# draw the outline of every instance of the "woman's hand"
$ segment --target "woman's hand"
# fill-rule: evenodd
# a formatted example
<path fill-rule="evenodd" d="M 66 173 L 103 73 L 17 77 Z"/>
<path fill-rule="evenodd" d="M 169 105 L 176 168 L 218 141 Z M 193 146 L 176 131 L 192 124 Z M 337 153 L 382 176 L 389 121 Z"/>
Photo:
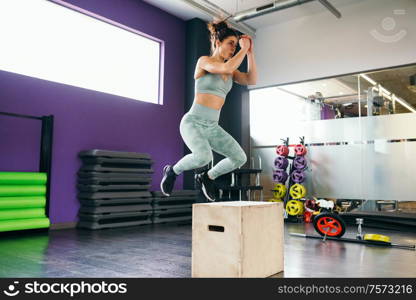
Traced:
<path fill-rule="evenodd" d="M 239 47 L 240 45 L 241 49 L 249 51 L 247 50 L 249 50 L 251 46 L 251 42 L 250 39 L 244 36 L 242 36 L 239 41 Z"/>
<path fill-rule="evenodd" d="M 248 35 L 242 35 L 241 38 L 244 38 L 249 40 L 250 42 L 250 46 L 247 53 L 248 53 L 248 54 L 253 52 L 254 48 L 254 42 L 252 37 Z"/>

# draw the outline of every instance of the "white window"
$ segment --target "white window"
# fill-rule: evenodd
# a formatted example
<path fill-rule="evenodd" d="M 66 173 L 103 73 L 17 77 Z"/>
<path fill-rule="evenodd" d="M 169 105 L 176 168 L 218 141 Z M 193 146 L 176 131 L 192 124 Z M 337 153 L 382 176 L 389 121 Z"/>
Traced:
<path fill-rule="evenodd" d="M 307 121 L 320 120 L 320 105 L 312 103 L 294 95 L 275 87 L 259 89 L 250 91 L 250 132 L 253 144 L 257 146 L 262 145 L 275 145 L 281 143 L 280 139 L 288 137 L 297 139 L 300 133 L 305 133 L 304 126 L 308 126 Z"/>
<path fill-rule="evenodd" d="M 39 0 L 0 0 L 0 69 L 6 71 L 66 84 L 143 101 L 162 104 L 162 64 L 163 42 L 154 38 L 146 36 L 130 28 L 63 3 L 58 0 L 51 1 Z"/>

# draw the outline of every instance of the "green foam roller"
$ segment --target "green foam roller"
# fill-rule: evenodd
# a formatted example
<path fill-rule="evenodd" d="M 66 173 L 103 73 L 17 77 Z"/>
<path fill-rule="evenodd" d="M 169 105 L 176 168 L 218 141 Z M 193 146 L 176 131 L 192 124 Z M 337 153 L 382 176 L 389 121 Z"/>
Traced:
<path fill-rule="evenodd" d="M 48 218 L 44 217 L 42 218 L 27 219 L 13 220 L 6 220 L 0 221 L 0 232 L 8 231 L 21 230 L 28 229 L 47 228 L 50 226 L 50 222 Z"/>
<path fill-rule="evenodd" d="M 4 210 L 0 210 L 0 220 L 8 220 L 19 219 L 40 218 L 45 217 L 45 209 L 43 208 L 34 208 L 32 209 L 16 209 Z"/>
<path fill-rule="evenodd" d="M 46 206 L 46 199 L 45 197 L 37 196 L 28 196 L 24 197 L 0 197 L 0 210 L 3 209 L 24 208 L 41 208 Z"/>
<path fill-rule="evenodd" d="M 45 185 L 47 180 L 47 174 L 45 173 L 33 172 L 0 172 L 0 185 Z"/>
<path fill-rule="evenodd" d="M 0 185 L 0 196 L 3 197 L 12 196 L 10 197 L 17 196 L 42 196 L 46 195 L 46 186 L 40 185 L 29 185 L 25 186 L 21 185 Z"/>

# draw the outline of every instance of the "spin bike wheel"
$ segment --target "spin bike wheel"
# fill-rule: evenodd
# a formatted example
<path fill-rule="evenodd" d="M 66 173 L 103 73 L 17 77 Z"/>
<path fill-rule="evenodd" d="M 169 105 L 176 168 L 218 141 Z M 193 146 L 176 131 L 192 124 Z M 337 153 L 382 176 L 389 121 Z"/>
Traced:
<path fill-rule="evenodd" d="M 322 236 L 336 237 L 338 238 L 343 236 L 346 230 L 346 225 L 340 216 L 334 213 L 324 212 L 314 217 L 313 222 L 314 227 L 317 232 Z"/>

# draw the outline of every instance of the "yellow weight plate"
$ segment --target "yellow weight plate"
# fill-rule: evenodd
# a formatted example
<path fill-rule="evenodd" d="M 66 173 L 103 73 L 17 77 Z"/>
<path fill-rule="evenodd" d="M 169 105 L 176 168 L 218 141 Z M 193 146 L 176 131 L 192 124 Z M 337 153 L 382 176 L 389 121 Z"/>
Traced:
<path fill-rule="evenodd" d="M 285 208 L 287 213 L 292 216 L 295 216 L 303 214 L 304 210 L 303 202 L 296 200 L 291 200 L 286 203 L 286 208 Z"/>
<path fill-rule="evenodd" d="M 281 184 L 275 184 L 274 187 L 273 191 L 273 195 L 275 199 L 282 199 L 286 194 L 287 190 L 285 185 Z"/>
<path fill-rule="evenodd" d="M 274 198 L 270 199 L 269 198 L 268 202 L 283 202 L 283 200 Z"/>
<path fill-rule="evenodd" d="M 306 189 L 303 185 L 299 184 L 294 184 L 290 189 L 289 193 L 293 199 L 300 199 L 305 197 L 306 195 Z"/>
<path fill-rule="evenodd" d="M 374 241 L 381 242 L 390 243 L 390 237 L 388 236 L 377 234 L 365 234 L 363 238 L 365 240 L 370 241 Z"/>

